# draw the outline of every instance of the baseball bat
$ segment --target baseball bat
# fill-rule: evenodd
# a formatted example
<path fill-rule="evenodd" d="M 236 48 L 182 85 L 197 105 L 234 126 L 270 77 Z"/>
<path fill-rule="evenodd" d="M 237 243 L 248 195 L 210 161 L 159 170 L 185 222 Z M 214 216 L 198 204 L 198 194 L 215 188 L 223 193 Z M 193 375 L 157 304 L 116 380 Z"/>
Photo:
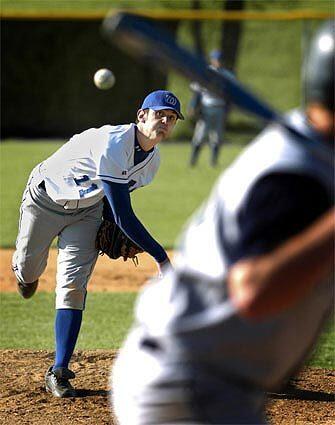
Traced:
<path fill-rule="evenodd" d="M 266 121 L 278 123 L 296 136 L 296 141 L 304 144 L 305 148 L 327 163 L 333 163 L 332 152 L 324 143 L 319 142 L 305 134 L 288 122 L 286 118 L 268 104 L 253 93 L 232 75 L 229 71 L 223 70 L 222 75 L 211 69 L 203 58 L 194 54 L 177 44 L 169 33 L 154 25 L 146 19 L 129 13 L 121 13 L 104 18 L 102 29 L 106 37 L 120 48 L 135 57 L 166 72 L 169 67 L 185 77 L 198 83 L 219 97 L 224 99 L 228 97 L 231 102 L 241 109 Z"/>

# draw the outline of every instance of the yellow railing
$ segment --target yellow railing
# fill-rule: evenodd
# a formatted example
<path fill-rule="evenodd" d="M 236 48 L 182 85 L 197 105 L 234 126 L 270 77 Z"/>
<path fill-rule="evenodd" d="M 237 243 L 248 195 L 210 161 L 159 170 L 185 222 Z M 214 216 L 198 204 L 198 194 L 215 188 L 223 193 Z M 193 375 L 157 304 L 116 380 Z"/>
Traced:
<path fill-rule="evenodd" d="M 241 20 L 284 21 L 335 18 L 335 13 L 312 10 L 272 11 L 258 12 L 260 11 L 231 11 L 213 10 L 167 9 L 128 9 L 125 11 L 154 19 L 163 20 Z M 123 10 L 120 9 L 112 9 L 108 11 L 62 11 L 58 10 L 40 11 L 23 11 L 6 9 L 0 11 L 0 18 L 7 19 L 57 20 L 96 20 L 103 19 L 107 14 L 114 14 Z"/>

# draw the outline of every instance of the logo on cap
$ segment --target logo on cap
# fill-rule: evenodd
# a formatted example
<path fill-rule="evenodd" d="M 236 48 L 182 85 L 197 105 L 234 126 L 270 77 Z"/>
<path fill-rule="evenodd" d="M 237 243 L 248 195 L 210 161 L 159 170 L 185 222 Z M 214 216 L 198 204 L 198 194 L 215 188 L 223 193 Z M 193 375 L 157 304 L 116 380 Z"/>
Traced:
<path fill-rule="evenodd" d="M 175 106 L 177 104 L 177 100 L 174 96 L 167 94 L 165 97 L 166 103 L 171 104 L 169 105 Z"/>
<path fill-rule="evenodd" d="M 158 91 L 151 92 L 144 100 L 142 104 L 141 109 L 148 109 L 150 108 L 157 111 L 163 109 L 170 109 L 174 110 L 177 114 L 179 118 L 183 120 L 184 118 L 180 110 L 180 103 L 177 97 L 172 93 L 168 91 L 162 90 L 156 90 Z"/>

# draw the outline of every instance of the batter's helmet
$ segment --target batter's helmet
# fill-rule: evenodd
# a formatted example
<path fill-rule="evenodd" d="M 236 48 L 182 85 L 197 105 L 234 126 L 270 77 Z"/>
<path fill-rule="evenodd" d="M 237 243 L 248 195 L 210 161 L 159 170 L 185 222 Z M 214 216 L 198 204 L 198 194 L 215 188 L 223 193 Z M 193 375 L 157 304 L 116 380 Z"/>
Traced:
<path fill-rule="evenodd" d="M 322 104 L 328 108 L 334 111 L 334 53 L 335 39 L 334 35 L 335 29 L 335 20 L 329 20 L 322 24 L 316 33 L 312 40 L 304 66 L 304 79 L 305 101 L 307 103 L 314 101 Z"/>

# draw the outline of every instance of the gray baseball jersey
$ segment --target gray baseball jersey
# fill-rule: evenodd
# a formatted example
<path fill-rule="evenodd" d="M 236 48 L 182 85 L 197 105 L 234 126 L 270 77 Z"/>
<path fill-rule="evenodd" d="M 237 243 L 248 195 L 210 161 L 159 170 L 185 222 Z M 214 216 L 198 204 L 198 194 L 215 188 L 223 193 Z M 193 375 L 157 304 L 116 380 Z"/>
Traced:
<path fill-rule="evenodd" d="M 97 203 L 104 195 L 101 179 L 116 183 L 127 184 L 131 181 L 131 191 L 150 183 L 158 170 L 160 160 L 158 148 L 154 148 L 143 162 L 134 166 L 134 150 L 135 124 L 114 126 L 106 125 L 98 129 L 92 128 L 74 136 L 40 166 L 40 172 L 45 182 L 47 194 L 56 202 L 66 209 L 73 207 L 86 207 Z"/>

